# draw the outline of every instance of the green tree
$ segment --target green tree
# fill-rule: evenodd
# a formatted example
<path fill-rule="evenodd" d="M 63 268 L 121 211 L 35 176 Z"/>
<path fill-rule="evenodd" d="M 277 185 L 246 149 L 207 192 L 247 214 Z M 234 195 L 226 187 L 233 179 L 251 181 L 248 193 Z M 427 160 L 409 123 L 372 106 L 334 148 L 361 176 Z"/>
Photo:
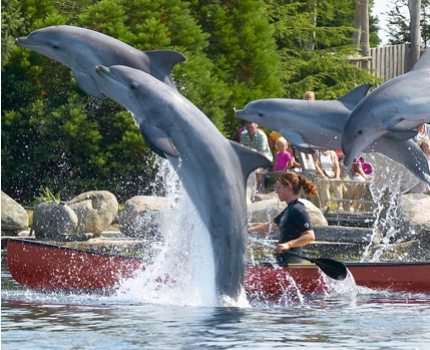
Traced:
<path fill-rule="evenodd" d="M 352 39 L 354 16 L 353 8 L 356 1 L 321 0 L 316 2 L 312 0 L 271 0 L 269 4 L 269 14 L 275 29 L 275 37 L 282 56 L 283 68 L 283 81 L 286 98 L 302 98 L 305 91 L 314 90 L 318 99 L 334 99 L 344 94 L 353 88 L 363 83 L 376 82 L 376 78 L 367 71 L 348 63 L 348 57 L 354 54 L 354 49 L 352 45 Z M 308 38 L 312 38 L 314 50 L 307 49 Z M 312 20 L 316 14 L 316 21 Z"/>
<path fill-rule="evenodd" d="M 394 45 L 406 43 L 410 43 L 410 23 L 408 7 L 408 0 L 392 0 L 391 5 L 392 6 L 388 14 L 388 26 L 387 24 L 389 39 L 388 37 L 388 42 L 390 45 Z M 425 49 L 430 47 L 430 0 L 421 0 L 421 35 L 422 45 Z"/>
<path fill-rule="evenodd" d="M 280 60 L 273 34 L 273 29 L 268 22 L 267 8 L 263 0 L 235 0 L 231 1 L 217 0 L 213 1 L 195 0 L 192 3 L 192 11 L 202 27 L 203 31 L 210 34 L 208 46 L 205 51 L 214 64 L 217 77 L 227 84 L 231 93 L 231 97 L 224 106 L 227 115 L 225 123 L 229 138 L 234 138 L 237 130 L 242 123 L 234 114 L 234 107 L 242 108 L 246 103 L 256 99 L 271 97 L 280 97 L 283 93 L 280 77 Z"/>
<path fill-rule="evenodd" d="M 118 0 L 103 0 L 87 8 L 87 11 L 73 24 L 102 32 L 141 50 L 168 49 L 178 50 L 187 57 L 187 62 L 176 65 L 173 70 L 173 75 L 179 91 L 204 112 L 222 132 L 225 113 L 224 106 L 230 94 L 225 83 L 214 74 L 214 66 L 204 52 L 207 42 L 208 35 L 202 32 L 190 12 L 187 2 L 176 0 Z"/>
<path fill-rule="evenodd" d="M 25 29 L 25 21 L 21 13 L 20 2 L 17 0 L 5 0 L 1 2 L 1 66 L 2 68 L 7 64 L 10 54 L 14 47 L 14 41 L 17 36 L 19 32 Z"/>
<path fill-rule="evenodd" d="M 66 199 L 83 191 L 95 189 L 109 189 L 121 199 L 147 191 L 149 184 L 154 177 L 152 154 L 145 145 L 129 114 L 123 107 L 108 99 L 100 101 L 86 95 L 77 85 L 69 68 L 38 53 L 16 46 L 2 76 L 2 102 L 2 189 L 15 198 L 24 202 L 30 201 L 39 191 L 41 187 L 48 187 L 55 193 L 61 191 L 62 198 Z M 100 1 L 93 5 L 85 0 L 76 2 L 68 1 L 42 0 L 33 8 L 33 2 L 29 0 L 21 3 L 23 15 L 28 21 L 28 31 L 56 24 L 72 24 L 104 32 L 143 50 L 173 48 L 185 53 L 189 58 L 186 64 L 182 64 L 174 71 L 179 90 L 203 110 L 222 129 L 224 114 L 224 102 L 230 95 L 225 85 L 212 73 L 213 65 L 203 52 L 207 35 L 203 34 L 190 14 L 186 4 L 179 1 Z"/>

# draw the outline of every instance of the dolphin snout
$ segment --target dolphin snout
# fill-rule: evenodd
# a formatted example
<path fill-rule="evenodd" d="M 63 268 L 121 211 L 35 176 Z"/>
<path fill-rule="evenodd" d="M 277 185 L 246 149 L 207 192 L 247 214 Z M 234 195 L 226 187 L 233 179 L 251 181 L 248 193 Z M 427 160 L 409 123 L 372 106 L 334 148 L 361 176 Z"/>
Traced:
<path fill-rule="evenodd" d="M 238 118 L 248 121 L 248 120 L 252 114 L 243 109 L 241 110 L 235 110 L 235 113 Z"/>

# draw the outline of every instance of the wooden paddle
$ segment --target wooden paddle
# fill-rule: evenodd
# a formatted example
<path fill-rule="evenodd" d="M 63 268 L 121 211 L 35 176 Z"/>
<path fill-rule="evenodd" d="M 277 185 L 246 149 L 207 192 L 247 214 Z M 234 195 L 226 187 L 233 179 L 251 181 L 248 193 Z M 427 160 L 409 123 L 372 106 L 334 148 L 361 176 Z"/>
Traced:
<path fill-rule="evenodd" d="M 288 250 L 284 250 L 284 253 L 301 258 L 301 259 L 309 261 L 316 265 L 329 277 L 336 280 L 344 280 L 347 275 L 347 269 L 345 265 L 341 262 L 332 259 L 324 258 L 311 258 L 302 256 L 299 254 L 292 252 Z M 276 245 L 272 244 L 256 239 L 252 237 L 247 237 L 251 242 L 274 249 L 276 249 Z"/>

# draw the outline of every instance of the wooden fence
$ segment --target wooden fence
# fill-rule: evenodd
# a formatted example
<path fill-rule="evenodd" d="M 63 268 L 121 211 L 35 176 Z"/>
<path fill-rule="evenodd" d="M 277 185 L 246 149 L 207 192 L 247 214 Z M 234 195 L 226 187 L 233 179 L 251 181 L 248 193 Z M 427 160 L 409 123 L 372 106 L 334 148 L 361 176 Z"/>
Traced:
<path fill-rule="evenodd" d="M 375 48 L 371 48 L 370 51 L 371 60 L 369 62 L 369 69 L 376 75 L 384 80 L 388 80 L 400 75 L 404 74 L 406 72 L 409 44 L 401 44 L 399 45 L 393 45 Z"/>

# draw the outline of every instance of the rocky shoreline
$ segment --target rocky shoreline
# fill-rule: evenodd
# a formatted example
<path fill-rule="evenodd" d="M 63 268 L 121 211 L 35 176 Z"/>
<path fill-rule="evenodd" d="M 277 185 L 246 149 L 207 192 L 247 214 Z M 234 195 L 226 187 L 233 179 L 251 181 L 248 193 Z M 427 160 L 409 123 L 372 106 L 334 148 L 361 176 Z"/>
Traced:
<path fill-rule="evenodd" d="M 42 203 L 33 213 L 33 225 L 29 230 L 27 212 L 19 204 L 2 192 L 2 249 L 6 248 L 7 240 L 11 238 L 31 239 L 71 248 L 95 251 L 113 254 L 134 254 L 149 247 L 153 242 L 161 239 L 161 233 L 157 231 L 156 223 L 163 211 L 170 209 L 167 199 L 162 197 L 136 196 L 127 201 L 122 211 L 118 211 L 118 204 L 114 196 L 106 191 L 92 191 L 81 195 L 68 202 L 58 202 L 54 201 Z M 369 213 L 361 213 L 334 212 L 325 214 L 308 200 L 301 199 L 309 211 L 316 235 L 316 242 L 306 247 L 306 253 L 316 256 L 361 256 L 366 248 L 371 252 L 382 248 L 388 257 L 390 253 L 407 255 L 411 259 L 430 259 L 427 253 L 430 249 L 430 197 L 425 195 L 407 195 L 402 199 L 400 228 L 405 236 L 402 240 L 399 233 L 387 242 L 379 231 L 373 228 L 375 218 Z M 253 224 L 273 218 L 285 207 L 285 203 L 279 203 L 274 194 L 268 194 L 256 198 L 254 202 L 248 202 L 249 223 Z M 276 241 L 277 231 L 268 234 L 263 238 Z M 252 246 L 252 249 L 262 250 L 261 248 Z M 118 224 L 111 225 L 117 220 Z"/>

